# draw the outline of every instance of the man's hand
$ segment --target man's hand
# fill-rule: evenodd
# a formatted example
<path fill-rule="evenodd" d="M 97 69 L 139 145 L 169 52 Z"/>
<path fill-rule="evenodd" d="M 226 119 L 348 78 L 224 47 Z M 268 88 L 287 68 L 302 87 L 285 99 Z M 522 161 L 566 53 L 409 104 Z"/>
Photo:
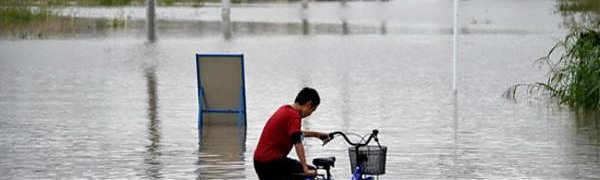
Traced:
<path fill-rule="evenodd" d="M 295 149 L 301 164 L 302 165 L 304 174 L 308 176 L 316 176 L 317 174 L 316 170 L 310 169 L 307 164 L 304 152 L 304 147 L 302 143 L 297 143 L 295 144 L 294 145 Z"/>
<path fill-rule="evenodd" d="M 328 133 L 320 133 L 319 131 L 318 136 L 318 138 L 323 141 L 329 140 L 330 138 Z"/>
<path fill-rule="evenodd" d="M 315 169 L 311 169 L 307 167 L 309 166 L 303 166 L 304 172 L 305 175 L 310 176 L 315 176 L 317 175 L 317 171 Z"/>

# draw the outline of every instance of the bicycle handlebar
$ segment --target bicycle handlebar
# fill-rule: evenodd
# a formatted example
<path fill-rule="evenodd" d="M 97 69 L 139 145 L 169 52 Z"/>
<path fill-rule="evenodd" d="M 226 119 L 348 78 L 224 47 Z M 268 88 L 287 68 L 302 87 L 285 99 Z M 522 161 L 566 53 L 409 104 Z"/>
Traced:
<path fill-rule="evenodd" d="M 373 139 L 378 143 L 379 143 L 377 136 L 379 132 L 377 129 L 374 129 L 365 143 L 360 143 L 360 141 L 357 143 L 355 143 L 349 140 L 345 133 L 344 133 L 340 131 L 336 131 L 328 134 L 329 138 L 328 140 L 324 141 L 323 146 L 333 139 L 336 134 L 340 134 L 344 138 L 347 143 L 353 146 L 357 147 L 364 146 L 368 145 L 372 138 Z"/>

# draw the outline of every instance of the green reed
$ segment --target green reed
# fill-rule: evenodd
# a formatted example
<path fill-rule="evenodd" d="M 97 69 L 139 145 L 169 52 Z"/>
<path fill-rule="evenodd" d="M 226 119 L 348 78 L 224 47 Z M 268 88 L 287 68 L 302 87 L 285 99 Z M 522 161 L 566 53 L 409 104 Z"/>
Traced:
<path fill-rule="evenodd" d="M 12 26 L 20 24 L 32 23 L 45 20 L 52 16 L 51 12 L 43 8 L 35 10 L 25 7 L 12 7 L 10 8 L 0 8 L 0 25 L 7 26 Z"/>
<path fill-rule="evenodd" d="M 148 0 L 0 0 L 0 6 L 58 6 L 105 6 L 109 7 L 118 6 L 144 6 Z M 210 2 L 217 3 L 221 0 L 156 0 L 157 4 L 161 6 L 189 5 L 194 6 L 201 6 L 205 3 Z M 232 4 L 241 1 L 239 0 L 232 0 Z"/>
<path fill-rule="evenodd" d="M 600 1 L 596 0 L 558 0 L 558 4 L 557 6 L 559 11 L 562 12 L 580 12 L 584 11 L 595 12 L 599 12 L 600 10 Z"/>
<path fill-rule="evenodd" d="M 527 87 L 529 93 L 541 91 L 547 92 L 550 97 L 557 100 L 561 104 L 565 104 L 577 108 L 600 110 L 600 27 L 600 20 L 596 23 L 595 28 L 581 27 L 573 27 L 570 32 L 564 39 L 553 46 L 547 55 L 536 61 L 536 63 L 546 65 L 549 69 L 549 75 L 546 82 L 538 82 L 531 84 L 519 84 L 511 86 L 504 94 L 507 98 L 515 98 L 518 87 Z M 556 61 L 551 57 L 563 49 L 563 52 Z"/>

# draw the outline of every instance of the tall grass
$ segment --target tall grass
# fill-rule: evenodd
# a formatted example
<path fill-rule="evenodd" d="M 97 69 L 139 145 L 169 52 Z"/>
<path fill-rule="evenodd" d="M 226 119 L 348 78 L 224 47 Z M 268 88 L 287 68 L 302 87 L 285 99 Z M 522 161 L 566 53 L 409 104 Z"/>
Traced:
<path fill-rule="evenodd" d="M 14 25 L 31 23 L 44 20 L 52 16 L 52 13 L 44 8 L 35 10 L 25 7 L 14 7 L 12 8 L 0 8 L 0 25 L 8 26 L 12 26 Z"/>
<path fill-rule="evenodd" d="M 531 84 L 519 84 L 511 86 L 504 94 L 506 97 L 515 98 L 518 87 L 527 87 L 529 93 L 541 91 L 547 92 L 550 97 L 557 100 L 561 104 L 565 104 L 577 108 L 600 110 L 600 21 L 599 19 L 594 28 L 580 27 L 573 27 L 565 39 L 559 42 L 551 49 L 547 55 L 539 59 L 537 63 L 547 65 L 549 69 L 549 75 L 546 82 L 539 82 Z M 556 61 L 552 59 L 553 55 L 564 49 L 564 51 Z"/>
<path fill-rule="evenodd" d="M 558 0 L 559 2 L 558 6 L 558 10 L 562 12 L 576 12 L 587 11 L 596 12 L 600 11 L 600 1 L 596 0 Z"/>
<path fill-rule="evenodd" d="M 13 6 L 130 6 L 128 5 L 137 6 L 142 6 L 146 4 L 146 0 L 0 0 L 0 6 L 6 6 L 4 7 Z M 218 3 L 221 0 L 157 0 L 158 5 L 171 6 L 180 4 L 187 5 L 199 5 L 203 4 L 207 2 L 214 2 Z M 232 0 L 232 2 L 239 2 L 239 0 Z"/>

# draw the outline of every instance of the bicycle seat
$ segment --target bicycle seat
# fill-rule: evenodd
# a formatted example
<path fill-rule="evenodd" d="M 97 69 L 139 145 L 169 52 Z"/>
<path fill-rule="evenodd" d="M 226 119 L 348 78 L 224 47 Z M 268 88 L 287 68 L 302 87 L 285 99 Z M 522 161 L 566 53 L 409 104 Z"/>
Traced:
<path fill-rule="evenodd" d="M 333 157 L 319 158 L 317 158 L 313 159 L 313 163 L 315 166 L 326 167 L 333 167 L 335 162 L 335 157 L 331 156 Z"/>

